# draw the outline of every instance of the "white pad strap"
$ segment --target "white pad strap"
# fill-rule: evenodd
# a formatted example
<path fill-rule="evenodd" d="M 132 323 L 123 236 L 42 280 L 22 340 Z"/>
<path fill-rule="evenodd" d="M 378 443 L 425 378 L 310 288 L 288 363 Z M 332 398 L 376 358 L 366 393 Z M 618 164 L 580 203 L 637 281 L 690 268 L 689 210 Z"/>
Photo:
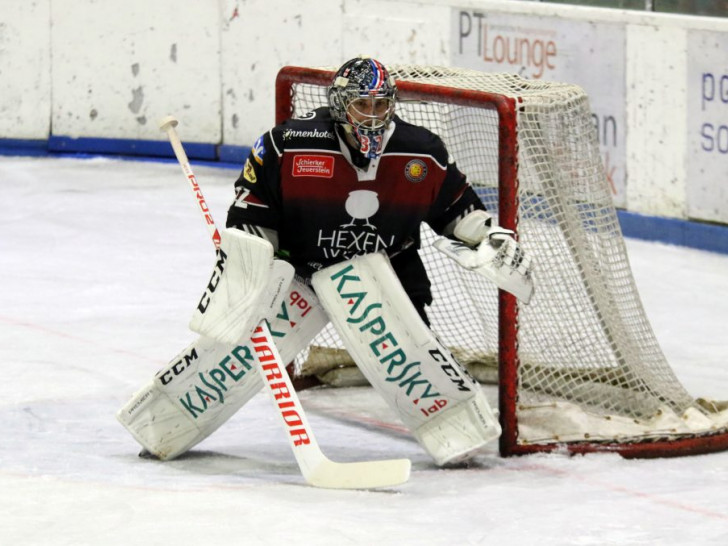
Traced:
<path fill-rule="evenodd" d="M 378 253 L 358 257 L 314 273 L 312 280 L 314 289 L 351 356 L 372 385 L 400 417 L 438 464 L 444 464 L 468 454 L 499 435 L 500 428 L 487 403 L 479 386 L 460 365 L 423 322 L 384 255 Z M 461 406 L 469 407 L 474 402 L 481 411 L 462 411 Z"/>
<path fill-rule="evenodd" d="M 254 328 L 260 321 L 273 315 L 279 307 L 294 273 L 293 267 L 288 263 L 273 259 L 273 247 L 268 241 L 235 229 L 225 229 L 221 235 L 221 244 L 211 278 L 193 314 L 189 328 L 202 335 L 213 338 L 219 342 L 232 345 L 248 339 Z"/>

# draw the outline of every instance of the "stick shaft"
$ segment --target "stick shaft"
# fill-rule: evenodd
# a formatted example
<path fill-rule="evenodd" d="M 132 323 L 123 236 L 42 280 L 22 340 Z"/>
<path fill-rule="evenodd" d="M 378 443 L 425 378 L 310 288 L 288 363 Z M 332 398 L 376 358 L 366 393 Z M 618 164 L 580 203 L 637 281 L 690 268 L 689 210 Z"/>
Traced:
<path fill-rule="evenodd" d="M 171 118 L 165 118 L 162 123 L 161 127 L 167 134 L 179 164 L 192 189 L 200 212 L 205 222 L 208 231 L 216 248 L 219 248 L 221 240 L 219 231 L 216 226 L 209 208 L 192 169 L 181 141 L 175 129 L 176 121 Z"/>

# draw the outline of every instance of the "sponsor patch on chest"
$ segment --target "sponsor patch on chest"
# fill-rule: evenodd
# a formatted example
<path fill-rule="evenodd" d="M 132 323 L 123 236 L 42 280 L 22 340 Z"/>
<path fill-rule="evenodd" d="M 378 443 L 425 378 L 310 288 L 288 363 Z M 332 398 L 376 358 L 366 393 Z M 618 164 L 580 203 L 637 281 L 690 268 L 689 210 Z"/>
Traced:
<path fill-rule="evenodd" d="M 334 158 L 329 156 L 319 155 L 300 154 L 294 156 L 293 161 L 292 176 L 297 177 L 315 177 L 332 178 L 334 170 Z"/>

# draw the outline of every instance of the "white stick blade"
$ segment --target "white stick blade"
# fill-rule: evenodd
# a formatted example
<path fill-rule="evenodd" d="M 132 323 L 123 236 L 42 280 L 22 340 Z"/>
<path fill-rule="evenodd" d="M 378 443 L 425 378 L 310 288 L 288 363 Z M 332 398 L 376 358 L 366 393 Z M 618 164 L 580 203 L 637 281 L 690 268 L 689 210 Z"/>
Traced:
<path fill-rule="evenodd" d="M 367 489 L 396 486 L 408 481 L 410 475 L 411 463 L 409 459 L 392 459 L 388 460 L 343 463 L 339 463 L 328 460 L 323 461 L 314 468 L 307 469 L 304 475 L 307 482 L 316 487 L 336 489 Z"/>

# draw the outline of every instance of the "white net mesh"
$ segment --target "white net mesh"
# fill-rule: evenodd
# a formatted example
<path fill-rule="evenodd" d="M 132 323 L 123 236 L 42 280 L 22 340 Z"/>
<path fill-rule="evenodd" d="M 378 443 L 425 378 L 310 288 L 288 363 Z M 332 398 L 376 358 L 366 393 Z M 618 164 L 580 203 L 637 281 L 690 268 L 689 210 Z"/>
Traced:
<path fill-rule="evenodd" d="M 599 153 L 588 98 L 580 87 L 560 83 L 526 80 L 517 76 L 438 67 L 390 66 L 390 71 L 397 80 L 494 93 L 517 99 L 518 196 L 519 204 L 518 234 L 523 245 L 536 261 L 536 293 L 530 305 L 519 308 L 517 346 L 521 364 L 518 371 L 518 403 L 519 441 L 527 443 L 584 440 L 624 441 L 725 430 L 728 419 L 724 412 L 710 415 L 685 391 L 666 361 L 645 315 L 632 276 L 616 212 Z M 493 364 L 498 351 L 498 309 L 496 288 L 455 266 L 431 247 L 432 233 L 424 233 L 422 254 L 433 283 L 435 302 L 429 312 L 433 329 L 461 361 Z M 441 101 L 408 101 L 404 92 L 396 113 L 405 120 L 432 129 L 444 139 L 449 151 L 493 215 L 498 211 L 499 117 L 491 103 L 472 108 L 452 104 L 444 91 Z M 294 116 L 326 104 L 325 86 L 298 84 L 293 89 Z M 342 347 L 333 329 L 328 328 L 313 344 L 322 347 Z"/>

